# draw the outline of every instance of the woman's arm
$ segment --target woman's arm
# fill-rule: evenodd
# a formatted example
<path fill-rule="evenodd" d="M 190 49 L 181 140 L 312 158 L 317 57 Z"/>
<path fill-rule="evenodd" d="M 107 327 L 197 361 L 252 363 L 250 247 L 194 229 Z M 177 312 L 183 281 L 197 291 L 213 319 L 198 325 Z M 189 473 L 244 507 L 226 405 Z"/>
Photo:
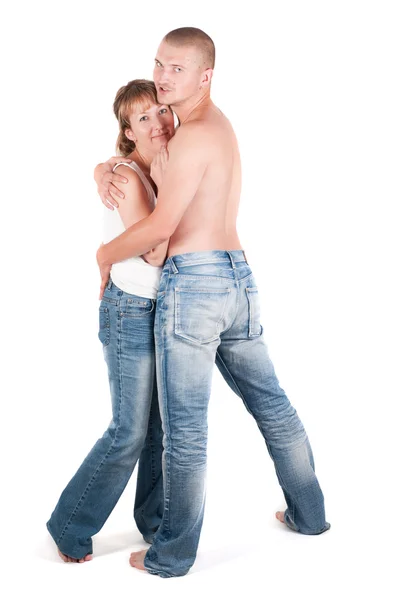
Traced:
<path fill-rule="evenodd" d="M 130 168 L 124 165 L 120 165 L 114 170 L 122 177 L 126 179 L 126 183 L 119 183 L 121 189 L 124 194 L 124 198 L 118 198 L 119 208 L 118 208 L 120 216 L 126 229 L 143 219 L 147 217 L 151 214 L 151 209 L 149 204 L 147 191 L 138 175 Z M 168 240 L 141 256 L 144 260 L 153 266 L 163 266 L 168 251 L 169 240 Z"/>

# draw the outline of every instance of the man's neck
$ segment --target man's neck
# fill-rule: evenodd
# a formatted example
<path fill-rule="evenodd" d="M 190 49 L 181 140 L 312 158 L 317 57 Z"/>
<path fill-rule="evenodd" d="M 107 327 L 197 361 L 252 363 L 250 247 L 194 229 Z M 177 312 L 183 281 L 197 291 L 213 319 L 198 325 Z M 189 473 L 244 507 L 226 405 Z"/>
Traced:
<path fill-rule="evenodd" d="M 210 93 L 208 90 L 206 93 L 199 96 L 194 96 L 183 102 L 171 106 L 172 110 L 176 113 L 180 124 L 181 125 L 190 121 L 197 120 L 210 108 L 214 106 L 214 105 L 210 97 Z"/>

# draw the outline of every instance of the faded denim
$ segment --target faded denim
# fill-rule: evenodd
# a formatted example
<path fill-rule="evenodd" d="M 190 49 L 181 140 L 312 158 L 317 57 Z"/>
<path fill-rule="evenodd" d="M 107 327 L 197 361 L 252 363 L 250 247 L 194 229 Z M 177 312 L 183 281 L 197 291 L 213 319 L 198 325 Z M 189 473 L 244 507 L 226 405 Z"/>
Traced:
<path fill-rule="evenodd" d="M 186 574 L 195 560 L 202 525 L 205 502 L 205 484 L 207 453 L 207 415 L 214 363 L 218 366 L 229 386 L 242 400 L 256 421 L 274 464 L 287 504 L 285 519 L 287 525 L 300 533 L 314 535 L 324 532 L 331 526 L 325 521 L 324 498 L 315 473 L 311 447 L 302 423 L 278 381 L 264 341 L 260 317 L 260 302 L 256 283 L 242 251 L 210 251 L 184 254 L 168 258 L 163 269 L 157 300 L 155 331 L 159 399 L 164 431 L 163 469 L 165 494 L 163 521 L 143 562 L 147 570 L 162 577 L 180 576 Z"/>
<path fill-rule="evenodd" d="M 155 532 L 159 526 L 163 512 L 162 443 L 163 434 L 159 412 L 155 371 L 154 324 L 156 301 L 123 292 L 110 279 L 99 309 L 99 335 L 108 369 L 112 407 L 112 419 L 108 428 L 92 449 L 63 492 L 47 524 L 48 529 L 59 549 L 68 556 L 79 559 L 92 552 L 92 537 L 101 529 L 120 497 L 131 476 L 138 459 L 139 465 L 134 515 L 138 528 L 147 542 L 151 543 Z"/>

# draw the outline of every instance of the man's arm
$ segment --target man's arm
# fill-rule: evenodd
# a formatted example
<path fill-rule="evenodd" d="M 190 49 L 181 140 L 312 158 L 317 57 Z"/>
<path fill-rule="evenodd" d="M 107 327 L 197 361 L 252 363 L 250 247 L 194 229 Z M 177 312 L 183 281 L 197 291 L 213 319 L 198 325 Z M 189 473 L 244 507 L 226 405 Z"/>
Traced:
<path fill-rule="evenodd" d="M 169 239 L 155 248 L 146 253 L 141 256 L 144 260 L 153 266 L 157 266 L 159 267 L 164 265 L 165 259 L 167 255 L 169 243 Z"/>
<path fill-rule="evenodd" d="M 118 202 L 114 196 L 124 199 L 124 194 L 114 183 L 120 182 L 121 183 L 127 183 L 128 178 L 123 177 L 118 174 L 113 172 L 113 169 L 116 164 L 120 162 L 131 162 L 131 159 L 120 156 L 116 157 L 112 157 L 104 163 L 101 163 L 96 166 L 94 172 L 94 179 L 97 185 L 97 190 L 104 205 L 112 210 L 118 207 Z"/>
<path fill-rule="evenodd" d="M 208 134 L 200 123 L 189 123 L 180 128 L 175 137 L 169 145 L 169 161 L 159 193 L 157 205 L 151 215 L 130 227 L 122 234 L 107 244 L 101 246 L 97 253 L 97 260 L 100 267 L 108 266 L 134 256 L 139 256 L 167 241 L 175 231 L 181 219 L 195 195 L 201 182 L 207 166 L 208 154 Z"/>
<path fill-rule="evenodd" d="M 121 183 L 120 186 L 124 194 L 124 198 L 119 200 L 119 214 L 126 229 L 134 224 L 150 215 L 151 211 L 148 200 L 148 194 L 138 174 L 131 170 L 131 168 L 122 164 L 114 170 L 120 175 L 126 179 L 126 183 Z M 163 266 L 167 252 L 169 240 L 166 242 L 144 254 L 142 258 L 147 262 L 153 266 Z"/>

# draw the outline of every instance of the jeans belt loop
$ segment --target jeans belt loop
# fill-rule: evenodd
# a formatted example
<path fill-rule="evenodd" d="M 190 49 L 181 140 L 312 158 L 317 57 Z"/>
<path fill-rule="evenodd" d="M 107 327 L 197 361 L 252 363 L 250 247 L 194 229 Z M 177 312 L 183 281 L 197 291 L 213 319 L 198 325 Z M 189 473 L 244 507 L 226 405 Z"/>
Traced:
<path fill-rule="evenodd" d="M 232 268 L 235 269 L 236 267 L 232 256 L 230 252 L 226 251 L 229 256 L 231 263 Z"/>
<path fill-rule="evenodd" d="M 174 259 L 170 257 L 169 260 L 174 274 L 177 274 L 179 272 L 173 260 Z"/>

